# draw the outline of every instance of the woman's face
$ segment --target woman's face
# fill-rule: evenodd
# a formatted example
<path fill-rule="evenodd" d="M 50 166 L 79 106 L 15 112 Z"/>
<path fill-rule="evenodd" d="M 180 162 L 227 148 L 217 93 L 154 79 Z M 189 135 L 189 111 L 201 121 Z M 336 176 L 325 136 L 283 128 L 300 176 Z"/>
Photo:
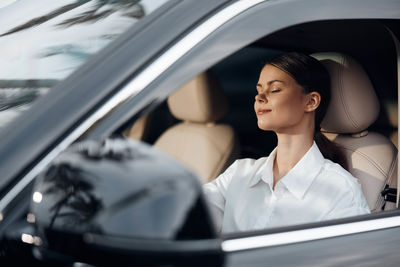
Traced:
<path fill-rule="evenodd" d="M 254 108 L 258 119 L 258 127 L 263 130 L 270 130 L 277 133 L 282 132 L 287 132 L 295 130 L 296 126 L 300 126 L 304 121 L 305 110 L 307 103 L 307 94 L 303 93 L 303 89 L 290 75 L 276 67 L 267 64 L 262 70 L 257 85 L 257 94 L 255 98 Z"/>

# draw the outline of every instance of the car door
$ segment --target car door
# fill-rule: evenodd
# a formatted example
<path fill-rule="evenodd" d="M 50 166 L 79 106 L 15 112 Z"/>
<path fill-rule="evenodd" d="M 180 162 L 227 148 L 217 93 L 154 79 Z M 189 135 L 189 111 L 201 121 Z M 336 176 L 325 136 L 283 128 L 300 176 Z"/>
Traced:
<path fill-rule="evenodd" d="M 226 57 L 258 39 L 279 30 L 296 24 L 321 20 L 366 19 L 398 19 L 397 3 L 392 1 L 381 2 L 341 1 L 330 2 L 312 1 L 237 1 L 221 7 L 185 33 L 181 38 L 163 50 L 152 54 L 151 60 L 137 68 L 131 68 L 120 75 L 119 81 L 124 80 L 114 91 L 103 92 L 103 103 L 92 104 L 91 112 L 79 112 L 87 116 L 72 119 L 68 131 L 59 129 L 65 135 L 56 134 L 52 141 L 55 145 L 47 147 L 48 151 L 42 154 L 42 167 L 67 146 L 77 139 L 103 139 L 118 131 L 122 126 L 165 99 L 171 93 L 190 79 Z M 322 223 L 269 230 L 255 233 L 246 233 L 220 237 L 222 241 L 221 247 L 225 255 L 225 262 L 227 266 L 275 265 L 280 263 L 286 265 L 302 264 L 307 265 L 317 265 L 324 263 L 329 265 L 362 263 L 367 264 L 379 259 L 378 255 L 388 252 L 386 260 L 393 262 L 399 261 L 395 253 L 389 253 L 395 249 L 396 234 L 399 230 L 398 211 Z M 118 52 L 119 58 L 111 66 L 123 66 L 122 59 L 128 57 L 130 49 Z M 103 70 L 94 70 L 89 80 L 104 73 Z M 378 240 L 380 246 L 367 247 Z M 16 168 L 10 173 L 11 177 L 17 173 Z M 152 39 L 148 36 L 141 41 L 146 42 Z M 25 167 L 28 175 L 31 168 Z M 363 12 L 359 10 L 360 5 L 364 7 Z M 73 86 L 82 86 L 82 79 L 80 83 Z M 30 180 L 37 174 L 32 173 Z M 109 81 L 108 88 L 114 82 Z M 349 250 L 358 252 L 349 254 Z M 288 14 L 288 10 L 297 10 L 292 12 Z M 97 58 L 98 62 L 105 60 Z M 45 155 L 51 155 L 47 160 Z"/>
<path fill-rule="evenodd" d="M 398 210 L 359 217 L 288 228 L 274 229 L 253 233 L 242 233 L 223 237 L 222 248 L 226 255 L 225 262 L 226 266 L 264 266 L 281 264 L 286 266 L 297 265 L 328 265 L 375 265 L 381 261 L 395 263 L 400 262 L 396 255 L 394 245 L 398 231 Z M 143 99 L 148 99 L 147 103 L 156 103 L 166 96 L 156 88 L 163 88 L 167 94 L 194 76 L 210 67 L 215 63 L 255 40 L 278 30 L 295 24 L 321 20 L 337 20 L 345 23 L 345 19 L 394 19 L 399 15 L 395 12 L 385 12 L 393 2 L 385 2 L 385 8 L 376 6 L 371 2 L 363 3 L 364 10 L 359 13 L 360 2 L 296 2 L 285 1 L 254 3 L 254 6 L 240 1 L 231 6 L 243 10 L 225 23 L 220 25 L 203 40 L 185 54 L 174 64 L 166 66 L 164 72 L 142 92 Z M 89 134 L 89 138 L 101 138 L 107 136 L 117 129 L 118 122 L 114 128 L 111 122 L 128 120 L 126 119 L 134 114 L 129 111 L 137 99 L 127 100 L 126 109 L 121 104 L 121 112 L 117 111 L 105 120 L 105 124 L 98 127 Z M 224 12 L 228 12 L 228 8 L 218 13 L 214 18 L 225 16 Z M 379 246 L 370 246 L 380 238 Z M 297 10 L 291 13 L 287 10 Z M 387 255 L 384 259 L 380 255 Z"/>

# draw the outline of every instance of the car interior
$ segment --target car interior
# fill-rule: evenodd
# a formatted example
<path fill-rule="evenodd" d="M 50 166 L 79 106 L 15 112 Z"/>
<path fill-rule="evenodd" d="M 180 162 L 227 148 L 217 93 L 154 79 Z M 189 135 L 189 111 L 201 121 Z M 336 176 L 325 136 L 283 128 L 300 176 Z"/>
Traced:
<path fill-rule="evenodd" d="M 396 195 L 393 190 L 397 187 L 397 148 L 398 144 L 397 62 L 396 49 L 391 35 L 384 22 L 376 20 L 347 20 L 314 22 L 292 26 L 262 38 L 238 51 L 197 76 L 178 90 L 154 110 L 137 120 L 123 132 L 126 137 L 144 141 L 176 158 L 195 172 L 204 183 L 215 178 L 237 158 L 256 158 L 267 156 L 277 144 L 275 134 L 258 129 L 253 108 L 254 99 L 259 72 L 268 58 L 285 51 L 297 51 L 312 55 L 324 64 L 331 76 L 332 98 L 328 111 L 321 126 L 324 134 L 343 148 L 351 173 L 360 180 L 369 206 L 372 212 L 395 209 Z"/>

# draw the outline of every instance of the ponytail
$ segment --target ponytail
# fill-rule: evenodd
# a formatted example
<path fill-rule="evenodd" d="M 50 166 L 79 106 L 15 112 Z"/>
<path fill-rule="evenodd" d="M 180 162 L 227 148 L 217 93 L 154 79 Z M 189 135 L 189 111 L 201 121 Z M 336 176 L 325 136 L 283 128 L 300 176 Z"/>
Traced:
<path fill-rule="evenodd" d="M 344 153 L 343 149 L 340 146 L 333 142 L 328 139 L 321 131 L 317 130 L 314 135 L 314 139 L 319 149 L 324 157 L 325 158 L 337 163 L 341 165 L 344 169 L 348 170 L 348 166 Z"/>

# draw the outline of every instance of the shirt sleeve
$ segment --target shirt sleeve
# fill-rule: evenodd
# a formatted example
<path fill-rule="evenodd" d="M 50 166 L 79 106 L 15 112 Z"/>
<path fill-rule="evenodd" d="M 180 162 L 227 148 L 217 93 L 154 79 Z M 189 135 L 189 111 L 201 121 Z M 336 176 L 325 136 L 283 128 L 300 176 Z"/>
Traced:
<path fill-rule="evenodd" d="M 212 216 L 213 217 L 218 231 L 221 231 L 224 213 L 226 198 L 226 193 L 231 180 L 234 174 L 237 170 L 238 161 L 235 161 L 224 173 L 220 174 L 217 178 L 210 182 L 203 185 L 203 190 L 205 194 L 207 201 L 209 204 Z"/>
<path fill-rule="evenodd" d="M 366 214 L 369 214 L 370 212 L 371 211 L 367 208 L 359 206 L 360 207 L 354 206 L 356 207 L 349 207 L 338 209 L 338 208 L 333 210 L 325 216 L 324 220 L 336 219 L 354 216 Z"/>
<path fill-rule="evenodd" d="M 367 202 L 362 192 L 361 185 L 358 183 L 353 190 L 349 190 L 345 196 L 341 197 L 341 201 L 338 201 L 333 207 L 330 212 L 325 215 L 324 220 L 336 219 L 360 215 L 369 214 L 370 212 Z"/>

